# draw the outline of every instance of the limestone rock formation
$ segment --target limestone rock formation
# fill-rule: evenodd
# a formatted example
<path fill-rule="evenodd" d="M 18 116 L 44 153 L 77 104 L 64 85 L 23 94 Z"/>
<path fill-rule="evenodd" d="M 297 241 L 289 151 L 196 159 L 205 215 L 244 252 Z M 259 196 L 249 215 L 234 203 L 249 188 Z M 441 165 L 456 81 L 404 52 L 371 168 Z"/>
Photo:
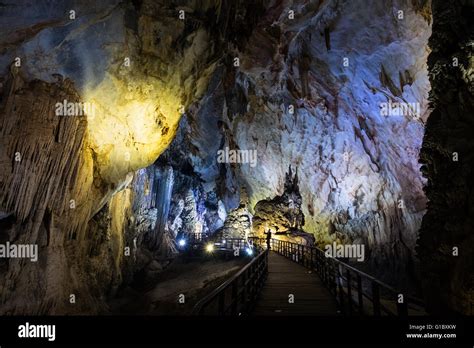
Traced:
<path fill-rule="evenodd" d="M 291 166 L 285 176 L 284 190 L 283 194 L 270 199 L 260 201 L 254 206 L 255 213 L 253 221 L 253 234 L 261 238 L 265 237 L 264 233 L 266 233 L 270 230 L 275 233 L 275 237 L 279 237 L 286 236 L 290 238 L 292 234 L 296 234 L 301 235 L 302 229 L 304 225 L 304 216 L 302 210 L 302 197 L 299 191 L 298 172 L 293 175 Z"/>
<path fill-rule="evenodd" d="M 70 314 L 107 312 L 106 300 L 125 284 L 153 281 L 176 253 L 176 237 L 200 233 L 240 237 L 252 232 L 259 236 L 267 226 L 285 234 L 280 237 L 302 243 L 323 245 L 334 241 L 366 244 L 368 269 L 388 281 L 413 283 L 418 262 L 415 246 L 428 197 L 430 201 L 418 243 L 425 288 L 442 287 L 445 279 L 453 280 L 454 289 L 444 289 L 447 294 L 459 292 L 462 299 L 444 298 L 440 302 L 464 312 L 472 289 L 467 272 L 472 260 L 462 249 L 457 260 L 447 255 L 455 244 L 470 245 L 469 199 L 461 193 L 470 191 L 470 139 L 466 131 L 452 124 L 469 124 L 472 113 L 472 28 L 468 26 L 468 0 L 453 7 L 434 1 L 434 34 L 427 46 L 431 31 L 430 0 L 365 0 L 364 5 L 350 0 L 214 1 L 210 0 L 52 1 L 41 7 L 5 0 L 0 6 L 0 241 L 39 243 L 39 263 L 27 263 L 21 260 L 0 260 L 0 314 Z M 85 116 L 56 116 L 56 103 L 89 103 Z M 428 56 L 430 49 L 431 101 L 435 111 L 428 124 L 421 160 L 425 177 L 421 176 L 418 158 L 428 114 Z M 217 156 L 222 150 L 243 154 L 236 160 Z M 453 68 L 445 57 L 459 57 L 459 67 Z M 71 293 L 82 299 L 73 305 L 68 301 Z M 449 161 L 454 151 L 459 154 L 459 162 Z M 22 12 L 22 21 L 13 22 L 14 14 Z M 459 135 L 455 141 L 445 133 L 449 131 Z"/>
<path fill-rule="evenodd" d="M 247 207 L 241 204 L 239 207 L 230 211 L 225 221 L 222 231 L 222 236 L 224 239 L 231 238 L 241 238 L 245 239 L 251 234 L 252 226 L 252 214 L 249 212 Z"/>
<path fill-rule="evenodd" d="M 397 281 L 412 282 L 416 262 L 415 245 L 426 202 L 418 157 L 425 122 L 429 113 L 427 100 L 429 85 L 426 61 L 429 51 L 427 44 L 431 31 L 429 1 L 394 1 L 389 4 L 382 1 L 368 1 L 364 7 L 353 1 L 329 1 L 318 2 L 286 1 L 272 3 L 264 13 L 244 49 L 237 50 L 233 55 L 240 63 L 236 67 L 230 56 L 228 63 L 215 71 L 205 95 L 197 108 L 188 111 L 188 125 L 195 131 L 188 133 L 197 155 L 191 156 L 193 168 L 208 185 L 226 193 L 222 198 L 228 210 L 238 207 L 239 187 L 244 186 L 248 192 L 250 213 L 255 213 L 254 208 L 260 201 L 283 194 L 286 174 L 289 166 L 298 168 L 305 231 L 313 234 L 320 245 L 337 241 L 364 243 L 371 254 L 367 259 L 374 272 L 389 280 L 396 274 Z M 226 148 L 238 151 L 257 151 L 257 166 L 248 163 L 218 163 L 217 152 Z M 399 105 L 410 105 L 406 110 Z"/>
<path fill-rule="evenodd" d="M 160 256 L 173 252 L 174 236 L 168 225 L 168 214 L 154 203 L 155 188 L 137 188 L 138 182 L 144 180 L 161 187 L 153 170 L 145 174 L 136 170 L 152 165 L 174 138 L 181 115 L 204 95 L 211 75 L 232 45 L 243 47 L 262 8 L 261 3 L 194 1 L 185 6 L 179 1 L 52 1 L 39 6 L 9 0 L 2 2 L 0 53 L 0 207 L 1 241 L 38 243 L 40 249 L 38 263 L 24 264 L 23 260 L 2 260 L 0 279 L 0 313 L 31 314 L 53 313 L 58 314 L 94 313 L 107 311 L 105 297 L 114 293 L 119 285 L 131 279 L 135 270 L 153 265 L 157 250 L 147 250 L 147 236 L 158 228 L 159 235 L 150 234 Z M 58 114 L 57 104 L 64 103 L 69 112 Z M 71 294 L 81 300 L 70 302 Z M 179 18 L 182 10 L 187 20 Z M 14 21 L 21 13 L 21 21 Z"/>
<path fill-rule="evenodd" d="M 461 313 L 472 314 L 474 291 L 474 257 L 472 252 L 474 245 L 473 227 L 474 207 L 472 199 L 473 189 L 473 154 L 474 144 L 472 134 L 474 111 L 474 71 L 473 47 L 474 27 L 472 21 L 474 10 L 473 2 L 463 1 L 449 4 L 443 1 L 434 0 L 432 5 L 433 11 L 433 33 L 429 41 L 431 52 L 428 59 L 431 86 L 430 99 L 432 111 L 426 126 L 426 132 L 420 157 L 423 173 L 427 180 L 425 191 L 429 201 L 426 214 L 423 218 L 417 249 L 420 259 L 420 264 L 424 294 L 428 307 L 432 313 L 444 313 L 449 309 Z"/>

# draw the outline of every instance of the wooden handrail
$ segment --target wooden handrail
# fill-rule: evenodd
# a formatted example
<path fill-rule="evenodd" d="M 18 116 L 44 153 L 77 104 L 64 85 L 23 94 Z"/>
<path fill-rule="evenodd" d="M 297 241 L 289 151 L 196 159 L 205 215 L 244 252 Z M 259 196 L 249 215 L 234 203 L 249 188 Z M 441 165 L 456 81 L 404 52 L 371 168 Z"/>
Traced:
<path fill-rule="evenodd" d="M 223 315 L 230 314 L 235 315 L 244 313 L 248 315 L 256 301 L 258 295 L 263 287 L 268 271 L 268 250 L 262 250 L 256 257 L 233 276 L 199 301 L 193 308 L 193 314 L 198 315 L 205 314 L 205 309 L 217 300 L 217 313 L 213 314 Z M 231 288 L 230 302 L 226 300 L 226 291 Z"/>
<path fill-rule="evenodd" d="M 350 315 L 368 315 L 364 298 L 370 301 L 372 315 L 379 316 L 383 314 L 403 316 L 408 316 L 408 302 L 424 307 L 422 301 L 406 294 L 402 303 L 398 303 L 396 295 L 394 301 L 396 312 L 390 309 L 382 302 L 386 299 L 381 296 L 381 289 L 397 295 L 402 293 L 374 277 L 351 266 L 331 256 L 326 256 L 323 250 L 319 248 L 271 238 L 271 248 L 281 255 L 317 272 L 324 284 L 335 297 L 343 314 Z M 236 274 L 198 302 L 193 309 L 194 314 L 205 314 L 205 310 L 213 304 L 218 306 L 214 310 L 214 314 L 225 315 L 247 314 L 251 311 L 264 284 L 268 273 L 268 248 L 260 252 L 254 259 Z M 253 245 L 263 249 L 267 243 L 264 238 L 248 238 L 253 241 Z M 370 293 L 364 290 L 364 279 L 370 289 Z M 230 297 L 226 292 L 231 289 Z"/>
<path fill-rule="evenodd" d="M 388 315 L 393 315 L 404 316 L 408 315 L 408 302 L 419 306 L 424 307 L 422 301 L 412 296 L 406 295 L 387 284 L 366 273 L 355 268 L 342 261 L 330 256 L 326 256 L 323 250 L 317 247 L 304 245 L 277 239 L 271 239 L 272 249 L 283 256 L 301 264 L 306 267 L 317 271 L 321 279 L 326 286 L 335 296 L 343 313 L 351 315 L 356 312 L 362 315 L 364 314 L 364 303 L 363 298 L 367 299 L 371 302 L 372 306 L 373 315 L 381 315 L 382 311 Z M 396 311 L 393 311 L 382 303 L 380 293 L 381 289 L 390 293 L 395 294 L 395 303 Z M 364 291 L 363 281 L 365 280 L 370 286 L 371 290 L 370 294 Z M 398 303 L 398 295 L 403 294 L 403 302 Z M 355 287 L 353 287 L 354 278 L 357 283 Z M 356 293 L 357 302 L 352 296 Z M 260 239 L 260 243 L 263 243 L 263 239 Z"/>

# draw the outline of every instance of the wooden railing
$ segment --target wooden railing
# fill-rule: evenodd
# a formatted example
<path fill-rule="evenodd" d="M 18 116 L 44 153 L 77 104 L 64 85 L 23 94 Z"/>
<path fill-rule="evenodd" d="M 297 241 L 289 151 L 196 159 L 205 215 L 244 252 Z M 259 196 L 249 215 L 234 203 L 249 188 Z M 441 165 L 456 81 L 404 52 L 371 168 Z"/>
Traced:
<path fill-rule="evenodd" d="M 207 234 L 194 232 L 195 233 L 187 233 L 185 236 L 191 243 L 200 242 L 206 241 L 208 238 Z"/>
<path fill-rule="evenodd" d="M 420 300 L 402 293 L 394 288 L 363 272 L 335 258 L 326 256 L 324 251 L 316 247 L 302 245 L 282 240 L 271 239 L 271 249 L 317 273 L 325 285 L 336 298 L 342 314 L 347 315 L 371 315 L 408 316 L 408 304 L 416 306 L 421 310 L 424 306 Z M 255 243 L 262 245 L 266 242 L 261 239 Z"/>
<path fill-rule="evenodd" d="M 210 243 L 214 244 L 217 248 L 223 249 L 232 250 L 236 248 L 240 249 L 244 249 L 248 247 L 251 247 L 253 242 L 243 238 L 235 238 L 217 239 L 210 237 L 206 234 L 202 233 L 188 233 L 185 237 L 190 244 L 199 244 Z"/>
<path fill-rule="evenodd" d="M 224 239 L 221 241 L 217 241 L 220 245 L 220 247 L 229 250 L 233 250 L 236 248 L 242 250 L 246 248 L 251 246 L 246 239 L 240 238 L 226 238 L 228 239 Z"/>
<path fill-rule="evenodd" d="M 198 302 L 193 309 L 193 313 L 197 315 L 244 315 L 251 312 L 256 302 L 258 296 L 265 282 L 268 272 L 268 250 L 263 250 L 259 247 L 259 254 L 249 263 L 236 274 Z"/>

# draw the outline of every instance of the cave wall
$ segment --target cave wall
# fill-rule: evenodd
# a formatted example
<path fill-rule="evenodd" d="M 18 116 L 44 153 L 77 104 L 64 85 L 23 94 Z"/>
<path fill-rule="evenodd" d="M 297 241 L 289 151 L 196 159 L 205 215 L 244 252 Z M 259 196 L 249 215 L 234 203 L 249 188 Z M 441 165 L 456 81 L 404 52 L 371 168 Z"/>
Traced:
<path fill-rule="evenodd" d="M 396 275 L 399 285 L 413 273 L 415 241 L 425 207 L 423 184 L 417 159 L 428 111 L 427 98 L 429 87 L 426 62 L 428 51 L 427 42 L 431 32 L 429 20 L 409 1 L 366 1 L 362 7 L 356 2 L 324 1 L 318 6 L 314 3 L 293 3 L 290 8 L 295 10 L 295 20 L 288 20 L 290 4 L 282 3 L 262 21 L 242 57 L 242 67 L 236 78 L 237 86 L 243 90 L 247 103 L 246 112 L 229 116 L 234 139 L 240 148 L 257 149 L 259 162 L 258 167 L 242 166 L 242 176 L 249 187 L 252 204 L 282 192 L 286 169 L 291 165 L 298 168 L 302 207 L 305 217 L 304 230 L 313 233 L 321 245 L 334 241 L 365 244 L 372 270 L 386 280 Z M 418 102 L 421 110 L 418 116 L 381 116 L 380 104 L 390 102 Z M 398 19 L 397 14 L 401 9 L 404 19 Z M 348 67 L 344 66 L 344 58 L 348 58 Z"/>
<path fill-rule="evenodd" d="M 474 142 L 472 134 L 474 112 L 473 97 L 474 67 L 473 49 L 474 27 L 472 21 L 474 14 L 474 7 L 472 1 L 463 1 L 449 2 L 435 0 L 432 4 L 433 22 L 432 35 L 429 41 L 431 52 L 428 58 L 431 88 L 429 98 L 432 111 L 427 123 L 420 159 L 423 174 L 427 180 L 425 190 L 428 201 L 427 212 L 423 218 L 417 248 L 420 264 L 424 294 L 428 310 L 433 313 L 441 313 L 450 310 L 467 314 L 473 314 L 474 292 L 474 259 L 472 251 L 474 247 L 474 231 L 473 174 L 473 158 Z"/>
<path fill-rule="evenodd" d="M 0 277 L 0 314 L 71 314 L 107 312 L 106 299 L 124 282 L 132 280 L 134 271 L 152 262 L 155 255 L 139 245 L 150 231 L 156 228 L 156 209 L 146 196 L 153 196 L 154 190 L 136 189 L 139 180 L 153 181 L 154 174 L 137 170 L 150 166 L 169 144 L 175 135 L 182 113 L 201 97 L 216 66 L 228 46 L 243 44 L 259 14 L 260 2 L 251 5 L 243 1 L 234 2 L 194 1 L 185 4 L 181 1 L 51 1 L 39 3 L 3 1 L 0 11 L 0 135 L 0 234 L 2 242 L 39 244 L 39 259 L 37 263 L 19 259 L 2 259 Z M 66 99 L 70 102 L 91 104 L 93 112 L 58 117 L 55 106 Z M 184 11 L 186 20 L 179 19 L 180 11 Z M 170 236 L 158 236 L 160 242 Z"/>
<path fill-rule="evenodd" d="M 38 80 L 27 82 L 15 71 L 6 90 L 2 105 L 1 148 L 1 194 L 2 210 L 10 219 L 3 224 L 1 231 L 2 242 L 31 243 L 37 244 L 39 248 L 39 259 L 36 263 L 20 259 L 2 260 L 4 267 L 1 277 L 1 313 L 26 313 L 37 314 L 56 309 L 57 295 L 64 292 L 65 297 L 90 285 L 78 283 L 74 290 L 69 287 L 70 283 L 66 281 L 75 271 L 74 259 L 80 259 L 84 249 L 80 247 L 73 251 L 71 256 L 69 247 L 84 239 L 85 225 L 80 223 L 91 214 L 93 202 L 90 198 L 94 195 L 92 159 L 91 154 L 83 149 L 86 131 L 86 120 L 79 118 L 57 118 L 50 112 L 59 97 L 78 98 L 69 81 L 52 85 Z M 20 290 L 24 296 L 13 295 Z M 37 284 L 35 288 L 31 288 L 31 283 Z M 29 301 L 36 304 L 30 308 Z M 95 303 L 94 299 L 88 298 L 91 302 Z"/>
<path fill-rule="evenodd" d="M 244 49 L 237 49 L 229 54 L 222 69 L 216 69 L 209 86 L 197 108 L 188 110 L 189 139 L 194 146 L 190 158 L 195 172 L 212 186 L 234 193 L 234 200 L 224 200 L 227 209 L 234 209 L 239 205 L 238 194 L 243 187 L 248 194 L 250 214 L 258 202 L 272 199 L 283 194 L 286 173 L 289 167 L 298 168 L 302 207 L 305 218 L 304 230 L 313 234 L 320 245 L 334 242 L 365 244 L 372 272 L 397 283 L 413 282 L 416 263 L 415 243 L 426 203 L 418 155 L 428 114 L 428 92 L 430 88 L 426 60 L 429 53 L 428 40 L 431 34 L 430 1 L 364 1 L 362 6 L 358 1 L 271 1 Z M 257 151 L 257 165 L 217 162 L 217 151 L 225 148 Z M 418 103 L 419 113 L 384 116 L 381 111 L 381 104 L 390 103 Z M 345 57 L 349 65 L 344 67 Z"/>
<path fill-rule="evenodd" d="M 184 236 L 196 233 L 201 233 L 209 235 L 213 234 L 223 226 L 226 215 L 226 206 L 231 207 L 226 197 L 229 193 L 225 185 L 221 191 L 216 183 L 220 181 L 219 174 L 206 167 L 214 162 L 214 152 L 208 150 L 219 137 L 216 127 L 214 133 L 212 128 L 217 126 L 213 123 L 214 117 L 209 118 L 211 122 L 205 119 L 190 120 L 191 111 L 188 111 L 182 118 L 175 138 L 169 147 L 160 157 L 154 165 L 160 168 L 171 166 L 175 174 L 170 212 L 168 220 L 168 229 L 176 236 Z M 197 136 L 202 144 L 197 144 L 193 141 Z M 208 127 L 212 130 L 207 131 Z"/>
<path fill-rule="evenodd" d="M 320 245 L 334 241 L 366 244 L 372 269 L 391 279 L 410 276 L 416 262 L 414 248 L 426 201 L 418 156 L 428 114 L 428 72 L 426 63 L 431 26 L 430 1 L 366 1 L 362 7 L 357 1 L 188 1 L 111 1 L 91 2 L 54 1 L 36 9 L 10 1 L 2 8 L 0 52 L 1 131 L 0 222 L 2 240 L 39 242 L 41 246 L 40 261 L 37 265 L 11 261 L 1 263 L 1 313 L 90 313 L 106 311 L 104 297 L 114 293 L 122 283 L 131 282 L 136 269 L 146 269 L 158 255 L 147 247 L 150 237 L 159 243 L 196 228 L 197 221 L 205 231 L 213 232 L 227 226 L 251 216 L 257 203 L 283 195 L 288 167 L 298 168 L 304 230 L 313 234 Z M 159 224 L 168 234 L 155 236 L 159 212 L 153 197 L 163 183 L 156 172 L 170 166 L 173 172 L 172 197 L 166 220 Z M 55 102 L 65 98 L 93 103 L 96 113 L 85 117 L 56 118 L 51 112 Z M 226 148 L 257 151 L 257 165 L 217 162 L 217 151 Z M 420 103 L 419 115 L 383 116 L 379 108 L 382 102 Z M 81 294 L 76 306 L 68 304 L 69 293 Z M 22 57 L 22 66 L 16 69 L 12 64 L 16 56 Z M 179 9 L 185 10 L 186 21 L 178 19 Z M 76 10 L 76 20 L 68 18 L 70 9 Z M 23 161 L 15 163 L 15 152 L 21 153 Z M 124 247 L 131 247 L 131 256 L 124 257 Z M 31 281 L 38 283 L 38 290 L 28 289 Z M 19 22 L 12 19 L 20 12 L 25 14 Z M 28 299 L 28 303 L 14 295 L 20 292 Z M 240 212 L 243 199 L 247 208 Z"/>

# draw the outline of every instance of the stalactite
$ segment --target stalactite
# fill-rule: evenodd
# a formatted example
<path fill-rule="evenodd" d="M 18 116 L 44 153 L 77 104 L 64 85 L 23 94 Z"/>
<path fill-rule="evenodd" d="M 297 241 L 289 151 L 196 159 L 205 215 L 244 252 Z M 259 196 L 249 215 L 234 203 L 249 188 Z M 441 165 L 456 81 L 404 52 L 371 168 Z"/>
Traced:
<path fill-rule="evenodd" d="M 174 182 L 173 169 L 168 166 L 155 171 L 156 179 L 155 206 L 158 211 L 155 227 L 150 238 L 150 247 L 154 250 L 159 250 L 159 254 L 163 255 L 167 253 L 167 250 L 170 246 L 170 242 L 166 235 L 167 224 L 171 200 L 171 195 Z"/>

